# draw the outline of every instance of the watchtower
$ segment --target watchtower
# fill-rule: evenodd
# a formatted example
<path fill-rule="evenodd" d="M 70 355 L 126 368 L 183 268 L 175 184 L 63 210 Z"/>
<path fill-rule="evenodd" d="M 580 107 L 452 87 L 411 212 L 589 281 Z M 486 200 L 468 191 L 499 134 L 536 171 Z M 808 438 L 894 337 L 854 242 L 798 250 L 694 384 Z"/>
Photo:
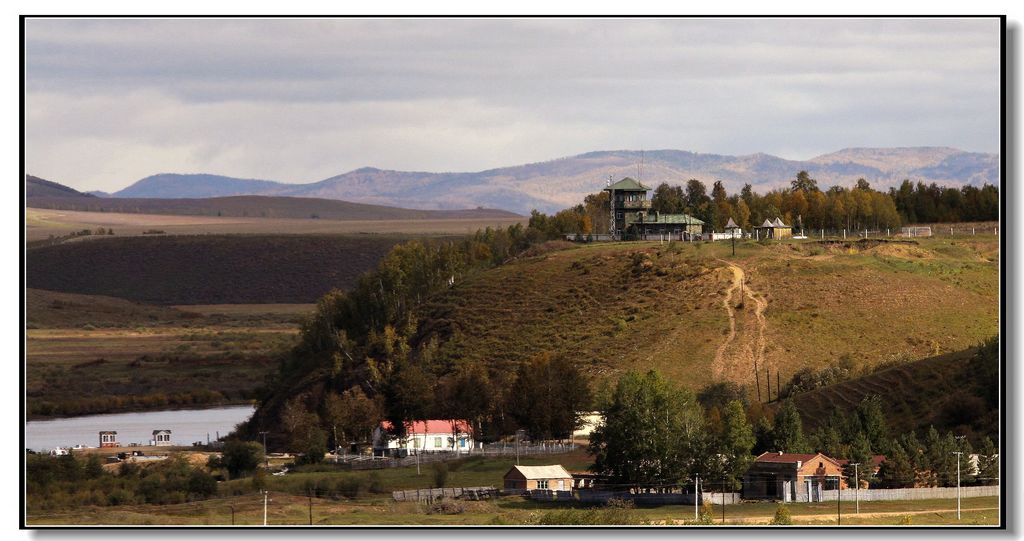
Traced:
<path fill-rule="evenodd" d="M 651 206 L 651 201 L 647 199 L 647 192 L 652 189 L 631 178 L 627 177 L 606 187 L 603 191 L 608 191 L 611 211 L 610 229 L 609 233 L 614 237 L 620 238 L 625 231 L 628 224 L 641 223 L 646 221 L 648 211 Z"/>

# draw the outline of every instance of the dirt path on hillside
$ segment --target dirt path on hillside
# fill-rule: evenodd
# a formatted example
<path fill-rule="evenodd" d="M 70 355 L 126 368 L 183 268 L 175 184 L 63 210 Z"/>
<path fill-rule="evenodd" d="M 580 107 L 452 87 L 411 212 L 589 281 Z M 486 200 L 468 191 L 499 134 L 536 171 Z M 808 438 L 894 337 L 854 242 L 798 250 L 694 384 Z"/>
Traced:
<path fill-rule="evenodd" d="M 715 378 L 741 383 L 753 380 L 756 372 L 764 367 L 764 355 L 766 347 L 765 333 L 767 324 L 764 312 L 767 307 L 767 300 L 759 293 L 750 288 L 746 283 L 746 273 L 740 266 L 720 259 L 732 273 L 732 282 L 723 299 L 723 305 L 727 312 L 730 328 L 728 335 L 718 349 L 712 363 L 712 371 Z M 737 307 L 734 307 L 734 296 L 737 296 L 737 289 L 740 303 L 746 307 L 745 297 L 753 304 L 754 325 L 756 329 L 756 336 L 750 332 L 749 326 L 744 326 L 744 332 L 737 339 Z"/>

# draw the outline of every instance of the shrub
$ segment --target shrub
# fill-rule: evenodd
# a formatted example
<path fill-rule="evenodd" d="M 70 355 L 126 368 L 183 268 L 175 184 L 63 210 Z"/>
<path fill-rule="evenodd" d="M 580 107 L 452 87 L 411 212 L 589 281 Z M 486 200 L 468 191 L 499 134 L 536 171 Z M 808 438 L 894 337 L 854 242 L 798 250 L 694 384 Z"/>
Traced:
<path fill-rule="evenodd" d="M 368 479 L 368 490 L 372 493 L 377 494 L 386 493 L 387 491 L 383 484 L 383 483 L 378 472 L 374 471 L 369 474 Z"/>
<path fill-rule="evenodd" d="M 465 511 L 465 507 L 460 502 L 448 500 L 438 502 L 429 506 L 426 511 L 427 514 L 442 514 L 449 515 L 460 514 Z"/>
<path fill-rule="evenodd" d="M 447 481 L 449 471 L 448 466 L 445 462 L 438 462 L 433 464 L 433 478 L 435 486 L 439 488 L 444 487 Z"/>
<path fill-rule="evenodd" d="M 771 524 L 776 525 L 792 525 L 793 523 L 791 514 L 787 506 L 779 504 L 777 508 Z"/>
<path fill-rule="evenodd" d="M 356 476 L 351 476 L 347 475 L 340 478 L 336 481 L 335 488 L 336 493 L 344 497 L 351 499 L 357 498 L 362 488 L 362 481 Z"/>

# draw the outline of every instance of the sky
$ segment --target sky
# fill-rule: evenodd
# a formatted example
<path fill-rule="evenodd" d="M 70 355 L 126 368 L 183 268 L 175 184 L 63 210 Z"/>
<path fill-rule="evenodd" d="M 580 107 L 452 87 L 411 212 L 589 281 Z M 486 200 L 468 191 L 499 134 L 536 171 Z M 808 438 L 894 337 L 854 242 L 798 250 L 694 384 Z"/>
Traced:
<path fill-rule="evenodd" d="M 30 19 L 25 21 L 25 172 L 84 190 L 115 191 L 156 173 L 208 173 L 300 183 L 313 182 L 362 167 L 436 172 L 471 171 L 554 159 L 597 150 L 673 149 L 736 155 L 761 152 L 803 160 L 848 147 L 947 146 L 978 152 L 999 153 L 1000 51 L 999 19 L 73 19 Z"/>

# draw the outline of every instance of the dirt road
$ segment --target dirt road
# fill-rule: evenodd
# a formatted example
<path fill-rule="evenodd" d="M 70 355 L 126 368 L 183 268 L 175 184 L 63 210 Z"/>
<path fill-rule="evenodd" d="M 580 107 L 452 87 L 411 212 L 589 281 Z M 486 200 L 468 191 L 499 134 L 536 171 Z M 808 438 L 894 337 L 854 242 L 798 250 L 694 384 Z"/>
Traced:
<path fill-rule="evenodd" d="M 746 273 L 740 266 L 721 259 L 732 274 L 732 280 L 723 300 L 723 306 L 727 312 L 730 328 L 725 339 L 716 352 L 712 365 L 713 374 L 716 379 L 745 383 L 753 382 L 756 378 L 757 371 L 763 369 L 766 344 L 765 334 L 767 323 L 764 313 L 768 304 L 765 298 L 746 284 Z M 754 308 L 751 321 L 749 309 L 738 317 L 744 320 L 740 331 L 737 330 L 737 312 L 748 306 L 744 298 L 748 299 Z M 739 297 L 739 302 L 734 301 L 734 297 Z"/>

